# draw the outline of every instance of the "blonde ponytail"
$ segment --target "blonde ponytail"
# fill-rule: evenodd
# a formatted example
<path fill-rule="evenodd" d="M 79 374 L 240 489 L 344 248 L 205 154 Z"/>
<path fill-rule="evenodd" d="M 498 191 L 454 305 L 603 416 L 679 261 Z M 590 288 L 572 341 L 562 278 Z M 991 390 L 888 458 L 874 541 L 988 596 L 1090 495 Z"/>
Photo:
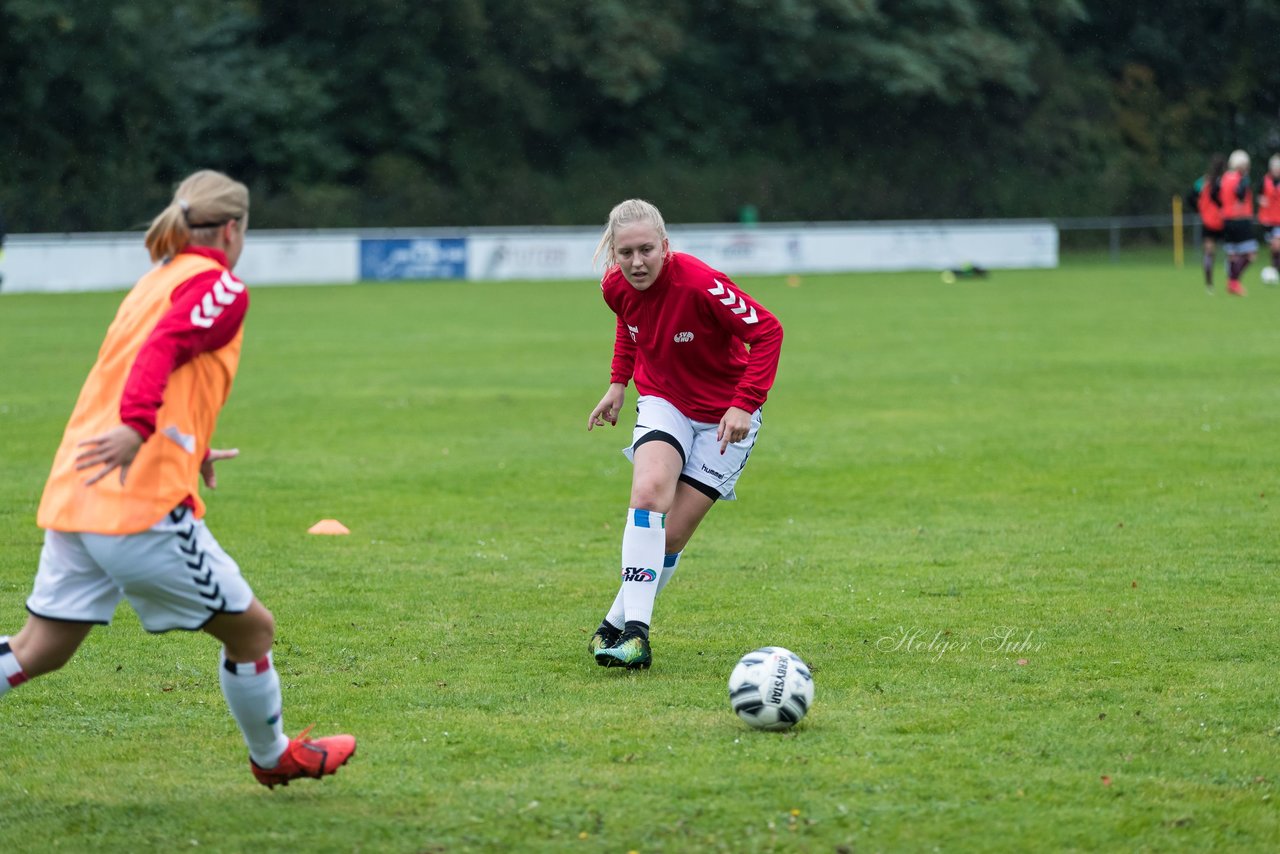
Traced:
<path fill-rule="evenodd" d="M 172 258 L 192 243 L 198 245 L 215 237 L 217 228 L 230 221 L 236 221 L 244 229 L 249 209 L 249 193 L 245 185 L 213 170 L 201 170 L 188 177 L 178 186 L 172 201 L 151 223 L 145 237 L 145 243 L 153 261 Z"/>

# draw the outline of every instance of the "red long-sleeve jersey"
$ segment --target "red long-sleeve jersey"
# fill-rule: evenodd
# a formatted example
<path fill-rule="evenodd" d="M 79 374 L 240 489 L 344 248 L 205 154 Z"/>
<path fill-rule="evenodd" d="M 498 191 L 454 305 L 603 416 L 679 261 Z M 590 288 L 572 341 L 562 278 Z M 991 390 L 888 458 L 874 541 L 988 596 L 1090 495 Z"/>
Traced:
<path fill-rule="evenodd" d="M 120 420 L 135 430 L 146 440 L 155 432 L 156 417 L 172 372 L 200 353 L 217 350 L 231 342 L 243 324 L 249 301 L 248 288 L 241 287 L 238 291 L 217 285 L 222 277 L 231 273 L 214 270 L 196 275 L 176 288 L 171 295 L 172 306 L 155 326 L 136 357 L 124 387 L 120 404 Z M 216 248 L 187 247 L 184 252 L 205 256 L 226 266 L 226 255 Z"/>
<path fill-rule="evenodd" d="M 778 319 L 724 275 L 689 254 L 669 253 L 659 277 L 643 292 L 631 286 L 616 265 L 607 272 L 601 284 L 604 300 L 618 317 L 610 381 L 625 384 L 633 379 L 639 394 L 661 396 L 694 421 L 718 423 L 730 406 L 752 412 L 764 404 L 776 374 L 784 332 Z"/>

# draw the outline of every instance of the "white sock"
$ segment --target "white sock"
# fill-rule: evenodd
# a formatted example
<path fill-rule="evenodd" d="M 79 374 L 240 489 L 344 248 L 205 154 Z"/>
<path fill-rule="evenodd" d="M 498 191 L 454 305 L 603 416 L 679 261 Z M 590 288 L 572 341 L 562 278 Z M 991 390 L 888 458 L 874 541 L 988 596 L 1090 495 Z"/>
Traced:
<path fill-rule="evenodd" d="M 0 697 L 10 690 L 28 680 L 28 676 L 23 670 L 10 646 L 8 636 L 0 637 Z"/>
<path fill-rule="evenodd" d="M 219 670 L 221 688 L 232 714 L 240 728 L 253 760 L 258 766 L 265 769 L 275 767 L 289 742 L 283 732 L 281 691 L 279 677 L 273 666 L 271 653 L 256 662 L 236 663 L 227 660 L 224 649 Z"/>
<path fill-rule="evenodd" d="M 620 585 L 618 592 L 606 616 L 605 620 L 612 626 L 621 631 L 625 623 L 624 592 L 624 586 Z"/>
<path fill-rule="evenodd" d="M 624 627 L 626 619 L 624 604 L 624 593 L 625 585 L 621 585 L 605 620 L 612 626 L 620 630 Z M 673 575 L 682 553 L 664 555 L 663 569 L 658 579 L 655 597 L 661 593 Z"/>
<path fill-rule="evenodd" d="M 665 514 L 634 508 L 629 508 L 622 543 L 622 593 L 626 622 L 640 622 L 647 628 L 651 621 L 658 579 L 662 569 L 665 546 Z"/>
<path fill-rule="evenodd" d="M 668 554 L 664 556 L 663 569 L 658 581 L 656 593 L 660 594 L 668 583 L 675 572 L 683 551 L 672 554 Z"/>

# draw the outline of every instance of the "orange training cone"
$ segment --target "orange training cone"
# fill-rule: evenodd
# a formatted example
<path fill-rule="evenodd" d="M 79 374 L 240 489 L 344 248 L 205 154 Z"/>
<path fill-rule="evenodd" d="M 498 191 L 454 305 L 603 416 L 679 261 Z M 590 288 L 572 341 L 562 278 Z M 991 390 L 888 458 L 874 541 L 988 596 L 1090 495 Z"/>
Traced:
<path fill-rule="evenodd" d="M 308 534 L 329 535 L 346 535 L 350 533 L 349 529 L 337 520 L 331 519 L 325 519 L 318 522 L 308 529 Z"/>

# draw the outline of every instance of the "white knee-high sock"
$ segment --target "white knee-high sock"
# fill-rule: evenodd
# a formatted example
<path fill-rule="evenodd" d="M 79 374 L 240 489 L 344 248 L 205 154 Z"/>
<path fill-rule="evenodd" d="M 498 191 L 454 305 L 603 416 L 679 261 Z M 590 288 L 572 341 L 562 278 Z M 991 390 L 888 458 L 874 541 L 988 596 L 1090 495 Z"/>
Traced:
<path fill-rule="evenodd" d="M 618 592 L 604 620 L 615 628 L 620 630 L 624 627 L 625 619 L 624 596 L 624 586 L 620 585 Z"/>
<path fill-rule="evenodd" d="M 629 508 L 622 543 L 622 594 L 626 623 L 640 623 L 646 632 L 651 621 L 658 580 L 662 568 L 665 545 L 665 514 L 642 509 Z"/>
<path fill-rule="evenodd" d="M 29 679 L 18 661 L 9 644 L 9 636 L 0 637 L 0 697 Z"/>
<path fill-rule="evenodd" d="M 273 768 L 289 744 L 283 732 L 281 691 L 279 677 L 273 666 L 271 653 L 255 662 L 237 663 L 227 660 L 224 649 L 219 670 L 221 688 L 232 714 L 241 730 L 253 761 L 261 768 Z"/>
<path fill-rule="evenodd" d="M 620 630 L 624 627 L 626 619 L 624 604 L 625 582 L 620 588 L 605 619 L 610 625 Z M 655 593 L 655 597 L 662 592 L 673 574 L 680 559 L 682 552 L 664 555 L 663 569 L 659 577 Z"/>
<path fill-rule="evenodd" d="M 658 581 L 656 594 L 660 594 L 668 583 L 674 574 L 683 551 L 672 554 L 666 554 L 664 557 L 663 569 Z"/>

